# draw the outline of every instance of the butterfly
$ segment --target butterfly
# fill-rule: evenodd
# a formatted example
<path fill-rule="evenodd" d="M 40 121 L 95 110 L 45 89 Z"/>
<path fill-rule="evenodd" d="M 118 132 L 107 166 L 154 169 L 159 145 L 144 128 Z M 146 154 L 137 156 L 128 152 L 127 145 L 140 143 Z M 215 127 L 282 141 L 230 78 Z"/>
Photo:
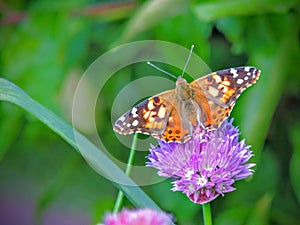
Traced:
<path fill-rule="evenodd" d="M 133 133 L 141 133 L 151 135 L 155 138 L 160 139 L 166 142 L 179 142 L 183 143 L 190 139 L 194 130 L 197 126 L 201 126 L 206 129 L 211 130 L 217 129 L 221 124 L 230 114 L 235 104 L 237 99 L 245 89 L 254 84 L 259 78 L 261 71 L 254 67 L 249 66 L 239 67 L 226 69 L 211 73 L 195 80 L 189 83 L 181 76 L 177 79 L 175 89 L 169 90 L 158 94 L 145 100 L 132 108 L 118 119 L 115 123 L 113 128 L 115 132 L 125 135 Z"/>

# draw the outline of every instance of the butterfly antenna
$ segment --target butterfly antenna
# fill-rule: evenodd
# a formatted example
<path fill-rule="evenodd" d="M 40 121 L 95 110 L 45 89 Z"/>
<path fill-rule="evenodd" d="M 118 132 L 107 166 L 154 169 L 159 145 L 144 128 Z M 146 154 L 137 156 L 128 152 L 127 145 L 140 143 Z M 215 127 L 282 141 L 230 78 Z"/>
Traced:
<path fill-rule="evenodd" d="M 162 72 L 176 79 L 177 79 L 177 77 L 170 73 L 166 71 L 165 71 L 162 69 L 156 66 L 150 62 L 148 60 L 147 64 Z"/>
<path fill-rule="evenodd" d="M 192 45 L 190 50 L 188 58 L 182 71 L 182 73 L 181 77 L 183 77 L 185 71 L 190 60 L 194 47 L 194 45 Z"/>

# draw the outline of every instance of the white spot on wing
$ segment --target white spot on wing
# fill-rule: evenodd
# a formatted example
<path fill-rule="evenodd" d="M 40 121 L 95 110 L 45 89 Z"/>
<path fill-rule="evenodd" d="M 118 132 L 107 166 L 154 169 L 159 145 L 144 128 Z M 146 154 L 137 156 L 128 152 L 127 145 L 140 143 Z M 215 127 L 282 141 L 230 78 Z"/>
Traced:
<path fill-rule="evenodd" d="M 223 80 L 225 81 L 222 81 L 222 84 L 226 86 L 230 86 L 231 83 L 227 80 Z"/>
<path fill-rule="evenodd" d="M 134 118 L 138 117 L 138 114 L 135 112 L 137 112 L 137 108 L 135 107 L 133 107 L 131 111 L 132 117 Z"/>
<path fill-rule="evenodd" d="M 231 67 L 230 72 L 233 76 L 233 78 L 239 77 L 238 76 L 238 74 L 236 69 L 232 68 Z"/>
<path fill-rule="evenodd" d="M 222 80 L 220 76 L 218 75 L 213 75 L 213 79 L 215 79 L 216 83 L 220 83 Z"/>
<path fill-rule="evenodd" d="M 247 72 L 249 72 L 251 67 L 247 66 L 243 69 Z"/>
<path fill-rule="evenodd" d="M 147 104 L 148 110 L 153 110 L 155 107 L 153 103 L 154 100 L 152 99 L 151 98 L 148 102 L 148 106 Z"/>
<path fill-rule="evenodd" d="M 208 92 L 214 97 L 218 96 L 219 92 L 219 90 L 211 86 L 208 86 Z"/>
<path fill-rule="evenodd" d="M 241 84 L 245 81 L 242 79 L 238 79 L 237 82 L 237 84 Z"/>
<path fill-rule="evenodd" d="M 135 108 L 134 106 L 131 111 L 132 114 L 136 114 L 137 110 L 136 106 Z"/>
<path fill-rule="evenodd" d="M 157 117 L 164 118 L 166 114 L 166 108 L 162 106 L 161 106 L 157 114 L 159 116 Z"/>
<path fill-rule="evenodd" d="M 139 124 L 138 120 L 134 120 L 132 123 L 132 126 L 137 126 Z"/>
<path fill-rule="evenodd" d="M 256 76 L 257 69 L 255 69 L 253 70 L 253 74 L 252 78 L 254 79 Z"/>

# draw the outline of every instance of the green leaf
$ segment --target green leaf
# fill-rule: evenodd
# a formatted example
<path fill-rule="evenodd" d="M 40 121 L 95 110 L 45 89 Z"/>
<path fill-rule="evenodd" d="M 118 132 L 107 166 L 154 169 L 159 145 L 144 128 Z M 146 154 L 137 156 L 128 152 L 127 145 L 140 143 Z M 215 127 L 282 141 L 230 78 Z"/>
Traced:
<path fill-rule="evenodd" d="M 238 16 L 253 15 L 262 14 L 268 12 L 275 12 L 280 13 L 287 12 L 291 8 L 296 6 L 300 2 L 296 0 L 256 0 L 252 1 L 246 0 L 218 0 L 220 1 L 215 1 L 209 2 L 211 1 L 202 2 L 196 5 L 195 10 L 199 18 L 200 19 L 206 21 L 212 21 L 221 18 L 232 16 Z"/>
<path fill-rule="evenodd" d="M 5 26 L 0 30 L 7 33 L 4 40 L 5 44 L 1 50 L 1 70 L 5 77 L 18 84 L 22 84 L 22 88 L 38 101 L 58 114 L 60 110 L 57 104 L 57 96 L 54 95 L 57 91 L 64 80 L 66 75 L 73 66 L 78 67 L 78 65 L 88 53 L 88 40 L 90 33 L 90 26 L 87 20 L 75 16 L 71 17 L 71 9 L 79 6 L 77 1 L 60 3 L 37 1 L 36 4 L 31 4 L 26 13 L 26 19 L 12 29 Z"/>
<path fill-rule="evenodd" d="M 0 134 L 5 134 L 5 138 L 4 136 L 0 135 L 0 160 L 2 159 L 6 152 L 15 141 L 18 136 L 18 135 L 22 129 L 23 123 L 23 116 L 22 118 L 23 112 L 20 110 L 14 110 L 16 109 L 10 106 L 12 105 L 5 104 L 1 104 L 0 102 L 0 118 L 4 118 L 5 115 L 10 115 L 10 117 L 4 120 L 0 120 Z"/>
<path fill-rule="evenodd" d="M 291 132 L 291 138 L 293 145 L 293 153 L 290 164 L 290 170 L 291 182 L 297 198 L 298 199 L 298 203 L 300 203 L 300 173 L 299 175 L 300 167 L 300 138 L 299 140 L 300 132 L 300 124 L 296 124 L 298 125 L 295 125 Z"/>
<path fill-rule="evenodd" d="M 56 133 L 77 150 L 87 162 L 98 174 L 103 176 L 110 180 L 118 189 L 122 190 L 128 199 L 137 207 L 150 207 L 159 210 L 159 207 L 134 183 L 130 178 L 126 176 L 122 170 L 118 167 L 101 151 L 93 144 L 81 134 L 64 121 L 49 110 L 35 101 L 22 90 L 14 84 L 0 77 L 0 100 L 11 102 L 19 106 L 32 114 Z M 74 139 L 76 135 L 77 139 Z"/>
<path fill-rule="evenodd" d="M 180 43 L 189 49 L 191 45 L 195 45 L 194 52 L 198 55 L 208 64 L 210 59 L 211 50 L 209 40 L 209 38 L 212 32 L 213 27 L 213 23 L 209 23 L 198 20 L 193 10 L 189 8 L 184 11 L 170 19 L 167 19 L 158 24 L 153 30 L 154 30 L 157 40 L 163 40 L 175 43 Z M 176 29 L 177 26 L 180 29 Z"/>
<path fill-rule="evenodd" d="M 221 216 L 216 217 L 215 221 L 215 225 L 242 225 L 246 218 L 249 210 L 247 207 L 239 206 L 240 207 L 235 207 L 229 208 L 220 215 Z"/>
<path fill-rule="evenodd" d="M 273 197 L 271 194 L 267 193 L 256 203 L 256 205 L 253 211 L 250 215 L 249 219 L 248 219 L 246 224 L 248 225 L 254 224 L 267 225 L 269 221 L 269 213 Z"/>
<path fill-rule="evenodd" d="M 65 186 L 67 182 L 69 182 L 72 172 L 76 170 L 76 166 L 77 166 L 81 159 L 79 155 L 71 155 L 67 160 L 62 166 L 60 169 L 60 173 L 58 176 L 54 176 L 53 179 L 50 180 L 50 184 L 45 188 L 39 198 L 36 208 L 35 217 L 36 222 L 37 220 L 37 224 L 41 224 L 42 223 L 43 213 L 45 213 L 45 209 L 52 203 L 54 202 L 54 201 Z"/>
<path fill-rule="evenodd" d="M 253 65 L 261 69 L 261 76 L 257 83 L 243 94 L 240 98 L 234 110 L 234 113 L 238 112 L 238 116 L 234 123 L 239 124 L 243 135 L 252 146 L 256 156 L 254 160 L 259 161 L 260 154 L 276 108 L 284 89 L 286 80 L 290 72 L 290 68 L 294 67 L 295 50 L 298 43 L 298 35 L 299 23 L 296 16 L 292 15 L 261 16 L 253 18 L 251 22 L 245 23 L 244 29 L 245 41 L 244 45 L 246 50 L 249 55 L 249 60 L 248 65 Z M 259 32 L 252 33 L 251 27 L 253 26 L 252 22 L 256 23 L 256 28 Z M 266 37 L 266 29 L 275 33 L 270 37 Z"/>
<path fill-rule="evenodd" d="M 146 1 L 144 5 L 138 9 L 136 13 L 132 16 L 127 25 L 121 37 L 117 43 L 123 43 L 133 39 L 139 33 L 146 30 L 167 19 L 176 15 L 185 10 L 189 2 L 184 0 L 163 0 L 165 1 L 158 0 Z"/>

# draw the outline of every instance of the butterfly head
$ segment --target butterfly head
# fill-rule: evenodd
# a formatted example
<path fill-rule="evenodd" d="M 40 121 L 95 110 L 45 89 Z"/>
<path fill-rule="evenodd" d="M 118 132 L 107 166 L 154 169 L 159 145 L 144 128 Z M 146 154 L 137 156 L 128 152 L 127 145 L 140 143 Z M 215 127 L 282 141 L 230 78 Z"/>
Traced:
<path fill-rule="evenodd" d="M 191 88 L 189 83 L 182 77 L 181 76 L 179 77 L 178 78 L 176 82 L 176 88 L 175 90 L 177 98 L 178 96 L 181 100 L 188 99 L 190 96 Z"/>

